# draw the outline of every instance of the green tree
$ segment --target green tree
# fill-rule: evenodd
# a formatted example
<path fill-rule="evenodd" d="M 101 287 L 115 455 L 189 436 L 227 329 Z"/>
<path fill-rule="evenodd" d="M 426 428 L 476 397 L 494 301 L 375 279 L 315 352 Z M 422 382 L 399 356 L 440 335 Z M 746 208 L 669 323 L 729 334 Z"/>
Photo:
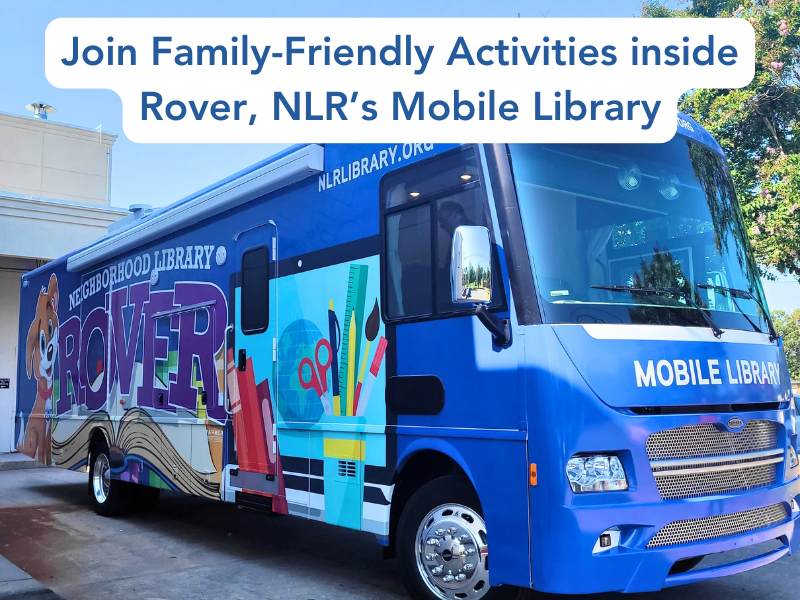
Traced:
<path fill-rule="evenodd" d="M 800 136 L 797 131 L 800 120 L 800 3 L 796 0 L 695 0 L 683 8 L 672 10 L 659 0 L 644 0 L 641 13 L 642 17 L 733 17 L 749 20 L 756 33 L 756 54 L 755 75 L 751 83 L 743 89 L 703 89 L 690 91 L 681 99 L 680 108 L 698 120 L 719 142 L 726 153 L 755 256 L 764 273 L 771 267 L 800 278 Z"/>
<path fill-rule="evenodd" d="M 470 262 L 468 267 L 466 271 L 462 275 L 463 283 L 464 287 L 471 287 L 475 280 L 475 269 L 471 262 Z"/>
<path fill-rule="evenodd" d="M 774 325 L 777 332 L 782 338 L 787 361 L 791 377 L 794 381 L 800 379 L 800 309 L 796 309 L 791 315 L 784 311 L 776 310 L 771 313 Z"/>

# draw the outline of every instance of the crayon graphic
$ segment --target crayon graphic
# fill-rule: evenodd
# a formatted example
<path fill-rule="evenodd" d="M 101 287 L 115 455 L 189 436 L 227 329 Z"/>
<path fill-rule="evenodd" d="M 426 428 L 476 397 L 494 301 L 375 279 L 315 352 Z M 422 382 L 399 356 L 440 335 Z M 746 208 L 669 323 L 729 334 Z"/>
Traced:
<path fill-rule="evenodd" d="M 349 330 L 348 360 L 347 381 L 347 393 L 346 416 L 353 416 L 353 411 L 355 380 L 355 372 L 357 367 L 356 362 L 356 345 L 354 341 L 358 335 L 356 324 L 355 310 L 351 316 Z"/>
<path fill-rule="evenodd" d="M 375 381 L 380 370 L 381 365 L 388 342 L 382 335 L 379 340 L 373 360 L 361 391 L 358 408 L 356 416 L 364 416 Z"/>

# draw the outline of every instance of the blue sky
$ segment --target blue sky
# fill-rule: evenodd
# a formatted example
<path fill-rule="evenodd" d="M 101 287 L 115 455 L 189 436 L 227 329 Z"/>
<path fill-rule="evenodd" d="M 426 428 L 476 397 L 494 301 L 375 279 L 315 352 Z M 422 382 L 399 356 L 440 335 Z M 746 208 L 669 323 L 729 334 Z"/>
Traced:
<path fill-rule="evenodd" d="M 0 112 L 29 115 L 24 106 L 32 102 L 43 102 L 58 108 L 51 120 L 92 128 L 102 124 L 103 130 L 119 134 L 113 153 L 112 204 L 125 207 L 133 203 L 167 204 L 226 176 L 275 152 L 284 146 L 271 144 L 139 144 L 126 140 L 122 127 L 122 105 L 116 94 L 107 90 L 62 90 L 49 85 L 44 73 L 44 33 L 49 21 L 61 17 L 440 17 L 584 17 L 632 17 L 639 13 L 640 0 L 406 0 L 402 2 L 306 0 L 286 2 L 264 1 L 238 4 L 207 0 L 131 0 L 125 1 L 93 0 L 37 0 L 0 0 Z M 789 310 L 800 307 L 800 287 L 795 280 L 784 278 L 781 282 L 765 283 L 770 308 Z"/>
<path fill-rule="evenodd" d="M 640 0 L 449 0 L 406 0 L 402 2 L 306 0 L 237 3 L 202 0 L 126 0 L 72 0 L 68 2 L 52 0 L 0 0 L 0 111 L 28 115 L 24 105 L 41 101 L 57 108 L 52 120 L 92 128 L 102 124 L 104 130 L 120 135 L 113 149 L 112 204 L 125 207 L 134 203 L 167 204 L 228 175 L 273 153 L 282 146 L 266 144 L 137 144 L 126 139 L 122 127 L 122 106 L 117 94 L 108 90 L 62 90 L 49 85 L 44 73 L 44 32 L 50 21 L 60 17 L 422 17 L 532 17 L 630 17 L 638 13 Z"/>

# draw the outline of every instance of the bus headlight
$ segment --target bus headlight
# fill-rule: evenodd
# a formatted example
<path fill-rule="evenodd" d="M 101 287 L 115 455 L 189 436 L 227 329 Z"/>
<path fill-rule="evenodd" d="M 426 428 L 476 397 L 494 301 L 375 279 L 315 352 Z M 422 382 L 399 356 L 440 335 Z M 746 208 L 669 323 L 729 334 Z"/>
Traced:
<path fill-rule="evenodd" d="M 578 493 L 612 491 L 623 491 L 628 489 L 628 483 L 622 463 L 617 456 L 609 455 L 592 455 L 590 456 L 574 456 L 567 462 L 567 475 L 572 491 Z"/>

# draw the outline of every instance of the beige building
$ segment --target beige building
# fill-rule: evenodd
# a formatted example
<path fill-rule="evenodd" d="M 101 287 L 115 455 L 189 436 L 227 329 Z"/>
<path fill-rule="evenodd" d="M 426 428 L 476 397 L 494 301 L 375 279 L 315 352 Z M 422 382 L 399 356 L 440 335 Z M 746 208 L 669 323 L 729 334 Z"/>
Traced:
<path fill-rule="evenodd" d="M 126 215 L 128 210 L 110 207 L 112 149 L 117 136 L 99 131 L 56 123 L 44 119 L 0 113 L 0 453 L 15 450 L 14 431 L 20 280 L 23 273 L 89 243 L 105 234 L 108 226 Z"/>

